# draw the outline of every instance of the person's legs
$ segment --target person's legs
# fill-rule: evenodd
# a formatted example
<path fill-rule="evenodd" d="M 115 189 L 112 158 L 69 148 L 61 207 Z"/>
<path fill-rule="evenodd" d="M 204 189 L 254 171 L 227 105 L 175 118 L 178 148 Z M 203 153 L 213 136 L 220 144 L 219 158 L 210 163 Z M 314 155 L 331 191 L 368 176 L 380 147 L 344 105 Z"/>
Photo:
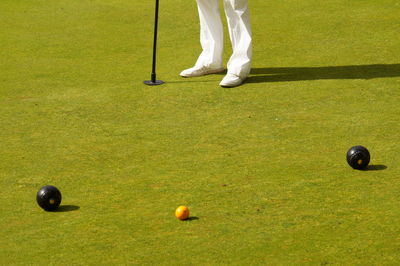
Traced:
<path fill-rule="evenodd" d="M 249 75 L 251 67 L 252 49 L 252 42 L 250 22 L 250 15 L 248 7 L 248 0 L 224 0 L 224 5 L 228 23 L 230 37 L 232 44 L 233 53 L 228 63 L 228 74 L 233 74 L 243 80 Z"/>
<path fill-rule="evenodd" d="M 223 42 L 223 28 L 221 19 L 220 15 L 219 4 L 219 0 L 197 0 L 199 16 L 200 20 L 200 39 L 201 45 L 203 50 L 196 63 L 196 66 L 204 66 L 210 68 L 222 68 Z"/>
<path fill-rule="evenodd" d="M 222 72 L 224 70 L 222 62 L 223 50 L 223 30 L 219 7 L 219 0 L 197 0 L 200 23 L 200 42 L 203 50 L 198 59 L 194 67 L 182 71 L 180 75 L 184 77 L 193 77 Z"/>

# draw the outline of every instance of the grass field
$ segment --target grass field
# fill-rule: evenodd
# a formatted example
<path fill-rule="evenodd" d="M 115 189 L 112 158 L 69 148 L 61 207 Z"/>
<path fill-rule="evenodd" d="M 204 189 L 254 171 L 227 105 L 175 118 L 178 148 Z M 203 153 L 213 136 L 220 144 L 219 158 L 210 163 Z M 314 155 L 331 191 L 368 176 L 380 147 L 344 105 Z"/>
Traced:
<path fill-rule="evenodd" d="M 180 0 L 161 0 L 157 75 L 167 83 L 156 87 L 143 86 L 143 80 L 150 79 L 154 1 L 90 0 L 0 0 L 0 265 L 80 265 L 144 264 L 185 265 L 223 264 L 316 265 L 397 265 L 400 260 L 400 171 L 399 163 L 400 117 L 400 3 L 394 0 L 322 0 L 250 1 L 254 41 L 253 72 L 244 85 L 230 89 L 218 87 L 222 74 L 190 79 L 181 79 L 178 72 L 193 65 L 200 51 L 196 1 Z M 44 212 L 36 205 L 36 191 L 45 184 L 56 185 L 64 195 L 60 212 Z M 363 145 L 369 148 L 372 157 L 369 171 L 353 171 L 346 163 L 345 154 L 352 145 Z M 174 217 L 175 207 L 189 205 L 193 220 L 182 222 Z M 231 52 L 227 37 L 225 61 Z"/>

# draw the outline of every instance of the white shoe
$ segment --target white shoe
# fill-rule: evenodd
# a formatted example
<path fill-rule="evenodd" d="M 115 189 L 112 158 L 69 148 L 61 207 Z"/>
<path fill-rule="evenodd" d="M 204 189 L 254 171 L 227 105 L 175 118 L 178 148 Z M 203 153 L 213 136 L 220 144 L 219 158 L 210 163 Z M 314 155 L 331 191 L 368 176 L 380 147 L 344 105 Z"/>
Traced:
<path fill-rule="evenodd" d="M 234 87 L 238 86 L 242 84 L 244 80 L 237 76 L 233 74 L 228 73 L 222 80 L 220 83 L 220 86 L 225 87 Z"/>
<path fill-rule="evenodd" d="M 204 75 L 220 73 L 224 71 L 224 69 L 223 67 L 219 68 L 211 68 L 203 66 L 201 67 L 193 66 L 195 67 L 190 68 L 185 70 L 180 73 L 180 76 L 185 77 L 195 77 L 204 76 Z"/>

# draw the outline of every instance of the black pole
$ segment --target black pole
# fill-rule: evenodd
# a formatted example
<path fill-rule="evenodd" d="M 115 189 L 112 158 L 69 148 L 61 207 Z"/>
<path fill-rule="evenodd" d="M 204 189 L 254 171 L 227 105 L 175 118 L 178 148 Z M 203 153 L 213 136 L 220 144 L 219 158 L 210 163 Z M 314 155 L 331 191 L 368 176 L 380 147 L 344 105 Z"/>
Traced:
<path fill-rule="evenodd" d="M 157 43 L 158 23 L 159 4 L 159 0 L 156 0 L 155 15 L 154 34 L 153 48 L 153 52 L 152 67 L 151 80 L 148 80 L 144 81 L 144 84 L 149 85 L 159 85 L 164 83 L 164 82 L 160 80 L 156 80 L 156 55 Z"/>

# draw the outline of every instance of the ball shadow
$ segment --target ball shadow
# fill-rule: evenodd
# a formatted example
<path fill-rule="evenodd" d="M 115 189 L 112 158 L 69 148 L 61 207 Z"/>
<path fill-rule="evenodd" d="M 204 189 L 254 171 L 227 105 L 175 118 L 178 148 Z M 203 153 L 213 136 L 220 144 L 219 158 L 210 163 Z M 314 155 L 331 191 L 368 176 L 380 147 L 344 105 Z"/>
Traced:
<path fill-rule="evenodd" d="M 75 205 L 62 205 L 54 212 L 66 212 L 75 211 L 80 209 L 80 207 Z"/>
<path fill-rule="evenodd" d="M 387 166 L 383 165 L 369 165 L 363 170 L 366 171 L 378 171 L 387 169 Z"/>
<path fill-rule="evenodd" d="M 189 218 L 185 220 L 188 221 L 192 221 L 199 220 L 199 218 L 195 216 L 191 216 L 193 217 L 189 217 Z"/>

